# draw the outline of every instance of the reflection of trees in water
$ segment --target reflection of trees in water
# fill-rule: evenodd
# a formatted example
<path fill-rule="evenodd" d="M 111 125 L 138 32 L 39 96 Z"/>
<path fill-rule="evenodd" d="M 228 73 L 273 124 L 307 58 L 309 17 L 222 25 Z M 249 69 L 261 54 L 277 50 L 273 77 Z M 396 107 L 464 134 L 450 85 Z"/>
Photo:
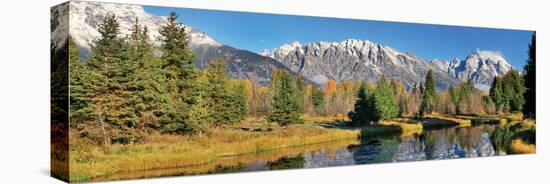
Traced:
<path fill-rule="evenodd" d="M 378 162 L 389 162 L 393 161 L 393 158 L 398 154 L 400 150 L 399 147 L 401 142 L 397 137 L 395 138 L 388 139 L 382 140 L 380 140 L 380 146 L 376 148 L 379 149 L 379 154 L 376 158 L 377 163 Z"/>
<path fill-rule="evenodd" d="M 419 140 L 424 143 L 424 150 L 426 157 L 427 160 L 431 160 L 433 158 L 433 154 L 435 147 L 436 137 L 435 137 L 430 134 L 422 134 L 419 136 Z"/>
<path fill-rule="evenodd" d="M 362 139 L 361 145 L 348 147 L 352 154 L 356 163 L 360 164 L 369 163 L 392 162 L 443 159 L 470 157 L 478 157 L 491 156 L 495 155 L 493 144 L 490 136 L 493 131 L 495 126 L 489 125 L 461 128 L 450 128 L 424 131 L 421 135 L 405 136 L 401 137 L 397 136 L 390 136 Z"/>
<path fill-rule="evenodd" d="M 398 151 L 398 147 L 400 142 L 399 137 L 391 135 L 393 136 L 370 137 L 361 139 L 361 145 L 353 145 L 348 147 L 348 149 L 352 154 L 354 160 L 356 164 L 378 163 L 385 162 L 390 162 L 393 160 L 394 156 Z"/>
<path fill-rule="evenodd" d="M 434 130 L 428 130 L 419 135 L 404 136 L 392 135 L 363 138 L 359 145 L 352 144 L 345 149 L 324 149 L 287 157 L 281 158 L 275 161 L 264 162 L 260 164 L 267 169 L 271 170 L 301 168 L 309 168 L 342 165 L 410 161 L 478 157 L 493 156 L 501 149 L 502 145 L 506 145 L 512 135 L 501 127 L 493 125 L 483 125 L 479 126 L 460 128 L 450 128 Z"/>
<path fill-rule="evenodd" d="M 514 135 L 514 132 L 507 126 L 497 126 L 491 135 L 491 140 L 492 142 L 495 146 L 495 151 L 499 152 L 509 152 L 509 146 L 511 145 L 511 141 Z"/>
<path fill-rule="evenodd" d="M 238 164 L 240 165 L 232 166 L 222 166 L 218 165 L 211 171 L 207 172 L 207 174 L 223 173 L 227 173 L 240 172 L 245 171 L 245 165 L 243 164 Z"/>
<path fill-rule="evenodd" d="M 520 123 L 513 123 L 515 124 L 502 125 L 495 128 L 490 137 L 492 142 L 495 146 L 495 150 L 499 153 L 510 153 L 511 149 L 512 140 L 520 139 L 528 144 L 536 144 L 536 131 L 535 127 Z"/>
<path fill-rule="evenodd" d="M 284 157 L 272 162 L 268 162 L 267 165 L 269 166 L 270 170 L 292 169 L 297 168 L 302 168 L 304 165 L 304 158 L 301 154 L 294 157 Z"/>

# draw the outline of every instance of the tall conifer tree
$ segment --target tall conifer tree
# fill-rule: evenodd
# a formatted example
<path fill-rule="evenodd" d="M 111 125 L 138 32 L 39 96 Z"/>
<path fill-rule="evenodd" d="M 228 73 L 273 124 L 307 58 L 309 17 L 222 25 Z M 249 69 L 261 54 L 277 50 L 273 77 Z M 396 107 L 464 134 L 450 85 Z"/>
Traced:
<path fill-rule="evenodd" d="M 386 78 L 383 74 L 377 83 L 377 84 L 374 90 L 375 106 L 378 113 L 381 119 L 388 119 L 393 118 L 399 116 L 399 107 L 396 100 L 395 95 L 392 89 L 391 84 Z"/>
<path fill-rule="evenodd" d="M 70 91 L 69 95 L 70 109 L 70 115 L 72 123 L 76 124 L 95 119 L 91 114 L 93 113 L 94 105 L 91 100 L 93 96 L 93 87 L 91 84 L 91 80 L 90 75 L 85 63 L 80 60 L 79 51 L 72 37 L 69 37 L 68 41 L 69 47 L 69 73 Z"/>
<path fill-rule="evenodd" d="M 167 18 L 167 24 L 161 27 L 159 32 L 162 36 L 161 41 L 162 43 L 160 49 L 162 53 L 161 59 L 162 63 L 161 65 L 167 78 L 167 87 L 169 96 L 169 100 L 166 111 L 163 116 L 161 123 L 165 132 L 182 133 L 193 131 L 193 127 L 188 124 L 189 116 L 189 108 L 200 101 L 196 98 L 201 98 L 200 92 L 197 88 L 198 71 L 192 62 L 195 56 L 189 49 L 189 43 L 185 28 L 181 23 L 177 22 L 178 15 L 172 11 Z"/>
<path fill-rule="evenodd" d="M 429 70 L 427 73 L 424 86 L 423 93 L 423 97 L 419 113 L 421 116 L 425 114 L 423 113 L 431 114 L 435 109 L 435 105 L 437 102 L 437 96 L 435 80 L 433 75 L 433 71 Z"/>
<path fill-rule="evenodd" d="M 102 129 L 110 129 L 114 134 L 105 136 L 113 142 L 126 143 L 134 142 L 137 137 L 131 130 L 137 125 L 139 119 L 135 112 L 135 106 L 131 105 L 130 99 L 136 94 L 130 89 L 132 81 L 132 75 L 136 68 L 136 64 L 128 58 L 128 43 L 122 38 L 120 38 L 120 25 L 115 15 L 107 15 L 97 27 L 101 37 L 93 42 L 90 54 L 91 77 L 94 90 L 94 95 L 92 99 L 95 105 L 95 113 L 101 125 Z"/>
<path fill-rule="evenodd" d="M 274 94 L 272 100 L 272 108 L 267 118 L 271 122 L 276 122 L 283 126 L 290 124 L 297 123 L 303 123 L 304 120 L 299 116 L 301 116 L 299 103 L 297 99 L 297 92 L 296 85 L 291 76 L 287 71 L 283 70 L 276 70 L 273 74 L 272 80 L 273 84 L 272 85 Z"/>
<path fill-rule="evenodd" d="M 352 125 L 363 125 L 378 121 L 381 117 L 376 108 L 375 99 L 372 91 L 368 89 L 367 85 L 363 82 L 360 87 L 357 95 L 357 99 L 354 105 L 354 110 L 348 113 L 348 117 L 352 120 Z"/>
<path fill-rule="evenodd" d="M 232 82 L 227 72 L 228 68 L 223 58 L 217 58 L 208 64 L 206 70 L 206 74 L 208 81 L 208 95 L 210 107 L 214 114 L 212 118 L 214 125 L 220 125 L 237 123 L 239 121 L 243 119 L 243 115 L 241 115 L 239 111 L 247 112 L 246 107 L 246 93 L 244 90 L 244 86 L 239 86 L 239 84 L 235 83 L 236 88 L 232 88 Z"/>
<path fill-rule="evenodd" d="M 536 33 L 534 32 L 531 39 L 531 43 L 529 44 L 528 57 L 528 62 L 524 69 L 525 73 L 524 76 L 524 81 L 526 90 L 524 95 L 525 103 L 523 109 L 523 113 L 525 117 L 535 119 L 536 117 Z"/>

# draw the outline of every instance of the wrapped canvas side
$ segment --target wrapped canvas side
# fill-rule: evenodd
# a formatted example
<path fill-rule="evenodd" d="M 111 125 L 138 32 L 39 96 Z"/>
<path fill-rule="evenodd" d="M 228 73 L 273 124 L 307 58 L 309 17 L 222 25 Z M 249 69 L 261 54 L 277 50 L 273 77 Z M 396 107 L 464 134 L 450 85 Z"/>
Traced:
<path fill-rule="evenodd" d="M 51 124 L 50 128 L 51 133 L 50 137 L 51 167 L 51 176 L 64 181 L 69 181 L 69 135 L 68 131 L 69 127 L 69 69 L 69 55 L 68 48 L 69 26 L 68 2 L 58 5 L 51 8 L 51 56 L 50 60 L 51 64 L 50 73 L 51 81 L 50 79 L 51 95 L 50 99 L 51 103 Z"/>

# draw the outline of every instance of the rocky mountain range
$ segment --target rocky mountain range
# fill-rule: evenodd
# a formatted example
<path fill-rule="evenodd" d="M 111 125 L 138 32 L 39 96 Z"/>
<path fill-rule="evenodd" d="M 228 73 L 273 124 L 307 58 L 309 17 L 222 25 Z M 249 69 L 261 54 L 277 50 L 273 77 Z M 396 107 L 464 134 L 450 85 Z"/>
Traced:
<path fill-rule="evenodd" d="M 350 39 L 337 42 L 323 42 L 302 44 L 297 42 L 283 45 L 278 48 L 260 53 L 256 53 L 226 45 L 214 39 L 204 32 L 184 24 L 189 37 L 191 50 L 197 55 L 196 65 L 202 69 L 212 58 L 223 57 L 227 61 L 230 75 L 234 78 L 241 79 L 257 78 L 259 83 L 268 84 L 272 72 L 277 69 L 285 69 L 294 74 L 299 72 L 306 78 L 306 82 L 312 82 L 323 85 L 329 78 L 337 81 L 350 80 L 357 80 L 376 81 L 380 75 L 384 74 L 390 78 L 400 81 L 410 88 L 417 82 L 423 81 L 425 75 L 428 70 L 434 70 L 438 90 L 445 90 L 450 85 L 457 85 L 460 81 L 473 80 L 477 88 L 487 91 L 494 77 L 505 74 L 511 67 L 500 53 L 491 51 L 476 51 L 462 60 L 442 61 L 436 60 L 426 61 L 410 53 L 398 51 L 390 47 L 363 40 Z M 166 17 L 149 14 L 139 5 L 71 1 L 51 10 L 52 34 L 52 47 L 57 48 L 65 43 L 67 32 L 71 35 L 80 49 L 81 57 L 85 58 L 90 48 L 90 44 L 100 36 L 96 28 L 104 16 L 110 14 L 116 15 L 120 23 L 122 35 L 127 35 L 136 18 L 149 29 L 151 42 L 156 46 L 160 45 L 158 29 L 166 23 Z"/>
<path fill-rule="evenodd" d="M 474 51 L 463 60 L 457 59 L 450 61 L 442 61 L 436 60 L 426 61 L 410 53 L 397 51 L 391 47 L 363 40 L 350 39 L 337 42 L 322 42 L 302 44 L 298 42 L 283 45 L 270 51 L 266 50 L 259 54 L 276 59 L 295 72 L 300 72 L 305 77 L 317 83 L 323 83 L 330 78 L 337 81 L 350 80 L 364 80 L 374 82 L 383 74 L 392 79 L 400 81 L 409 88 L 419 81 L 423 81 L 428 70 L 433 70 L 436 80 L 436 84 L 439 90 L 445 90 L 450 85 L 456 85 L 461 81 L 472 80 L 478 89 L 488 91 L 494 77 L 502 75 L 512 68 L 500 53 L 491 51 Z"/>
<path fill-rule="evenodd" d="M 80 49 L 81 57 L 85 58 L 91 47 L 91 43 L 100 36 L 97 28 L 101 20 L 107 15 L 114 14 L 119 19 L 121 35 L 129 35 L 131 26 L 135 23 L 137 17 L 140 24 L 148 27 L 150 34 L 150 39 L 154 46 L 160 46 L 160 35 L 159 31 L 162 25 L 167 23 L 166 17 L 153 15 L 148 13 L 139 5 L 105 3 L 78 1 L 71 1 L 51 10 L 52 34 L 52 46 L 57 48 L 63 45 L 66 41 L 67 31 L 73 38 Z M 199 68 L 204 69 L 208 62 L 217 57 L 223 57 L 226 61 L 229 68 L 229 72 L 232 77 L 238 79 L 244 79 L 257 78 L 260 84 L 267 84 L 273 71 L 277 69 L 285 69 L 290 71 L 285 65 L 272 58 L 259 55 L 259 54 L 225 45 L 215 40 L 205 33 L 184 24 L 190 43 L 191 50 L 196 54 L 196 59 L 195 63 Z"/>

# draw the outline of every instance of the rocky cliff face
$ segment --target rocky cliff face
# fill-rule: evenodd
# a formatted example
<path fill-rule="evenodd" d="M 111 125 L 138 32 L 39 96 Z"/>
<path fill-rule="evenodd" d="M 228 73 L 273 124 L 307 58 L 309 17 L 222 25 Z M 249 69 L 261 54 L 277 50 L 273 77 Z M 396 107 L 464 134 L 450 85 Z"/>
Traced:
<path fill-rule="evenodd" d="M 392 79 L 400 81 L 410 88 L 416 83 L 423 80 L 428 70 L 432 70 L 435 74 L 438 90 L 446 90 L 449 85 L 456 85 L 461 81 L 472 80 L 483 90 L 489 90 L 482 87 L 490 86 L 494 77 L 503 74 L 512 68 L 499 53 L 488 51 L 477 51 L 468 56 L 465 60 L 441 61 L 437 60 L 425 61 L 412 54 L 398 51 L 390 47 L 362 40 L 349 39 L 339 42 L 323 42 L 303 44 L 296 42 L 284 45 L 271 51 L 265 51 L 259 54 L 276 59 L 295 72 L 300 72 L 309 79 L 318 83 L 323 83 L 330 79 L 339 81 L 348 80 L 364 80 L 374 82 L 383 74 Z"/>
<path fill-rule="evenodd" d="M 467 56 L 465 60 L 455 60 L 449 63 L 448 70 L 449 74 L 453 76 L 462 81 L 471 80 L 476 84 L 476 87 L 485 91 L 489 90 L 494 77 L 503 75 L 507 72 L 512 69 L 511 65 L 508 63 L 500 53 L 491 51 L 476 51 L 471 54 Z"/>

